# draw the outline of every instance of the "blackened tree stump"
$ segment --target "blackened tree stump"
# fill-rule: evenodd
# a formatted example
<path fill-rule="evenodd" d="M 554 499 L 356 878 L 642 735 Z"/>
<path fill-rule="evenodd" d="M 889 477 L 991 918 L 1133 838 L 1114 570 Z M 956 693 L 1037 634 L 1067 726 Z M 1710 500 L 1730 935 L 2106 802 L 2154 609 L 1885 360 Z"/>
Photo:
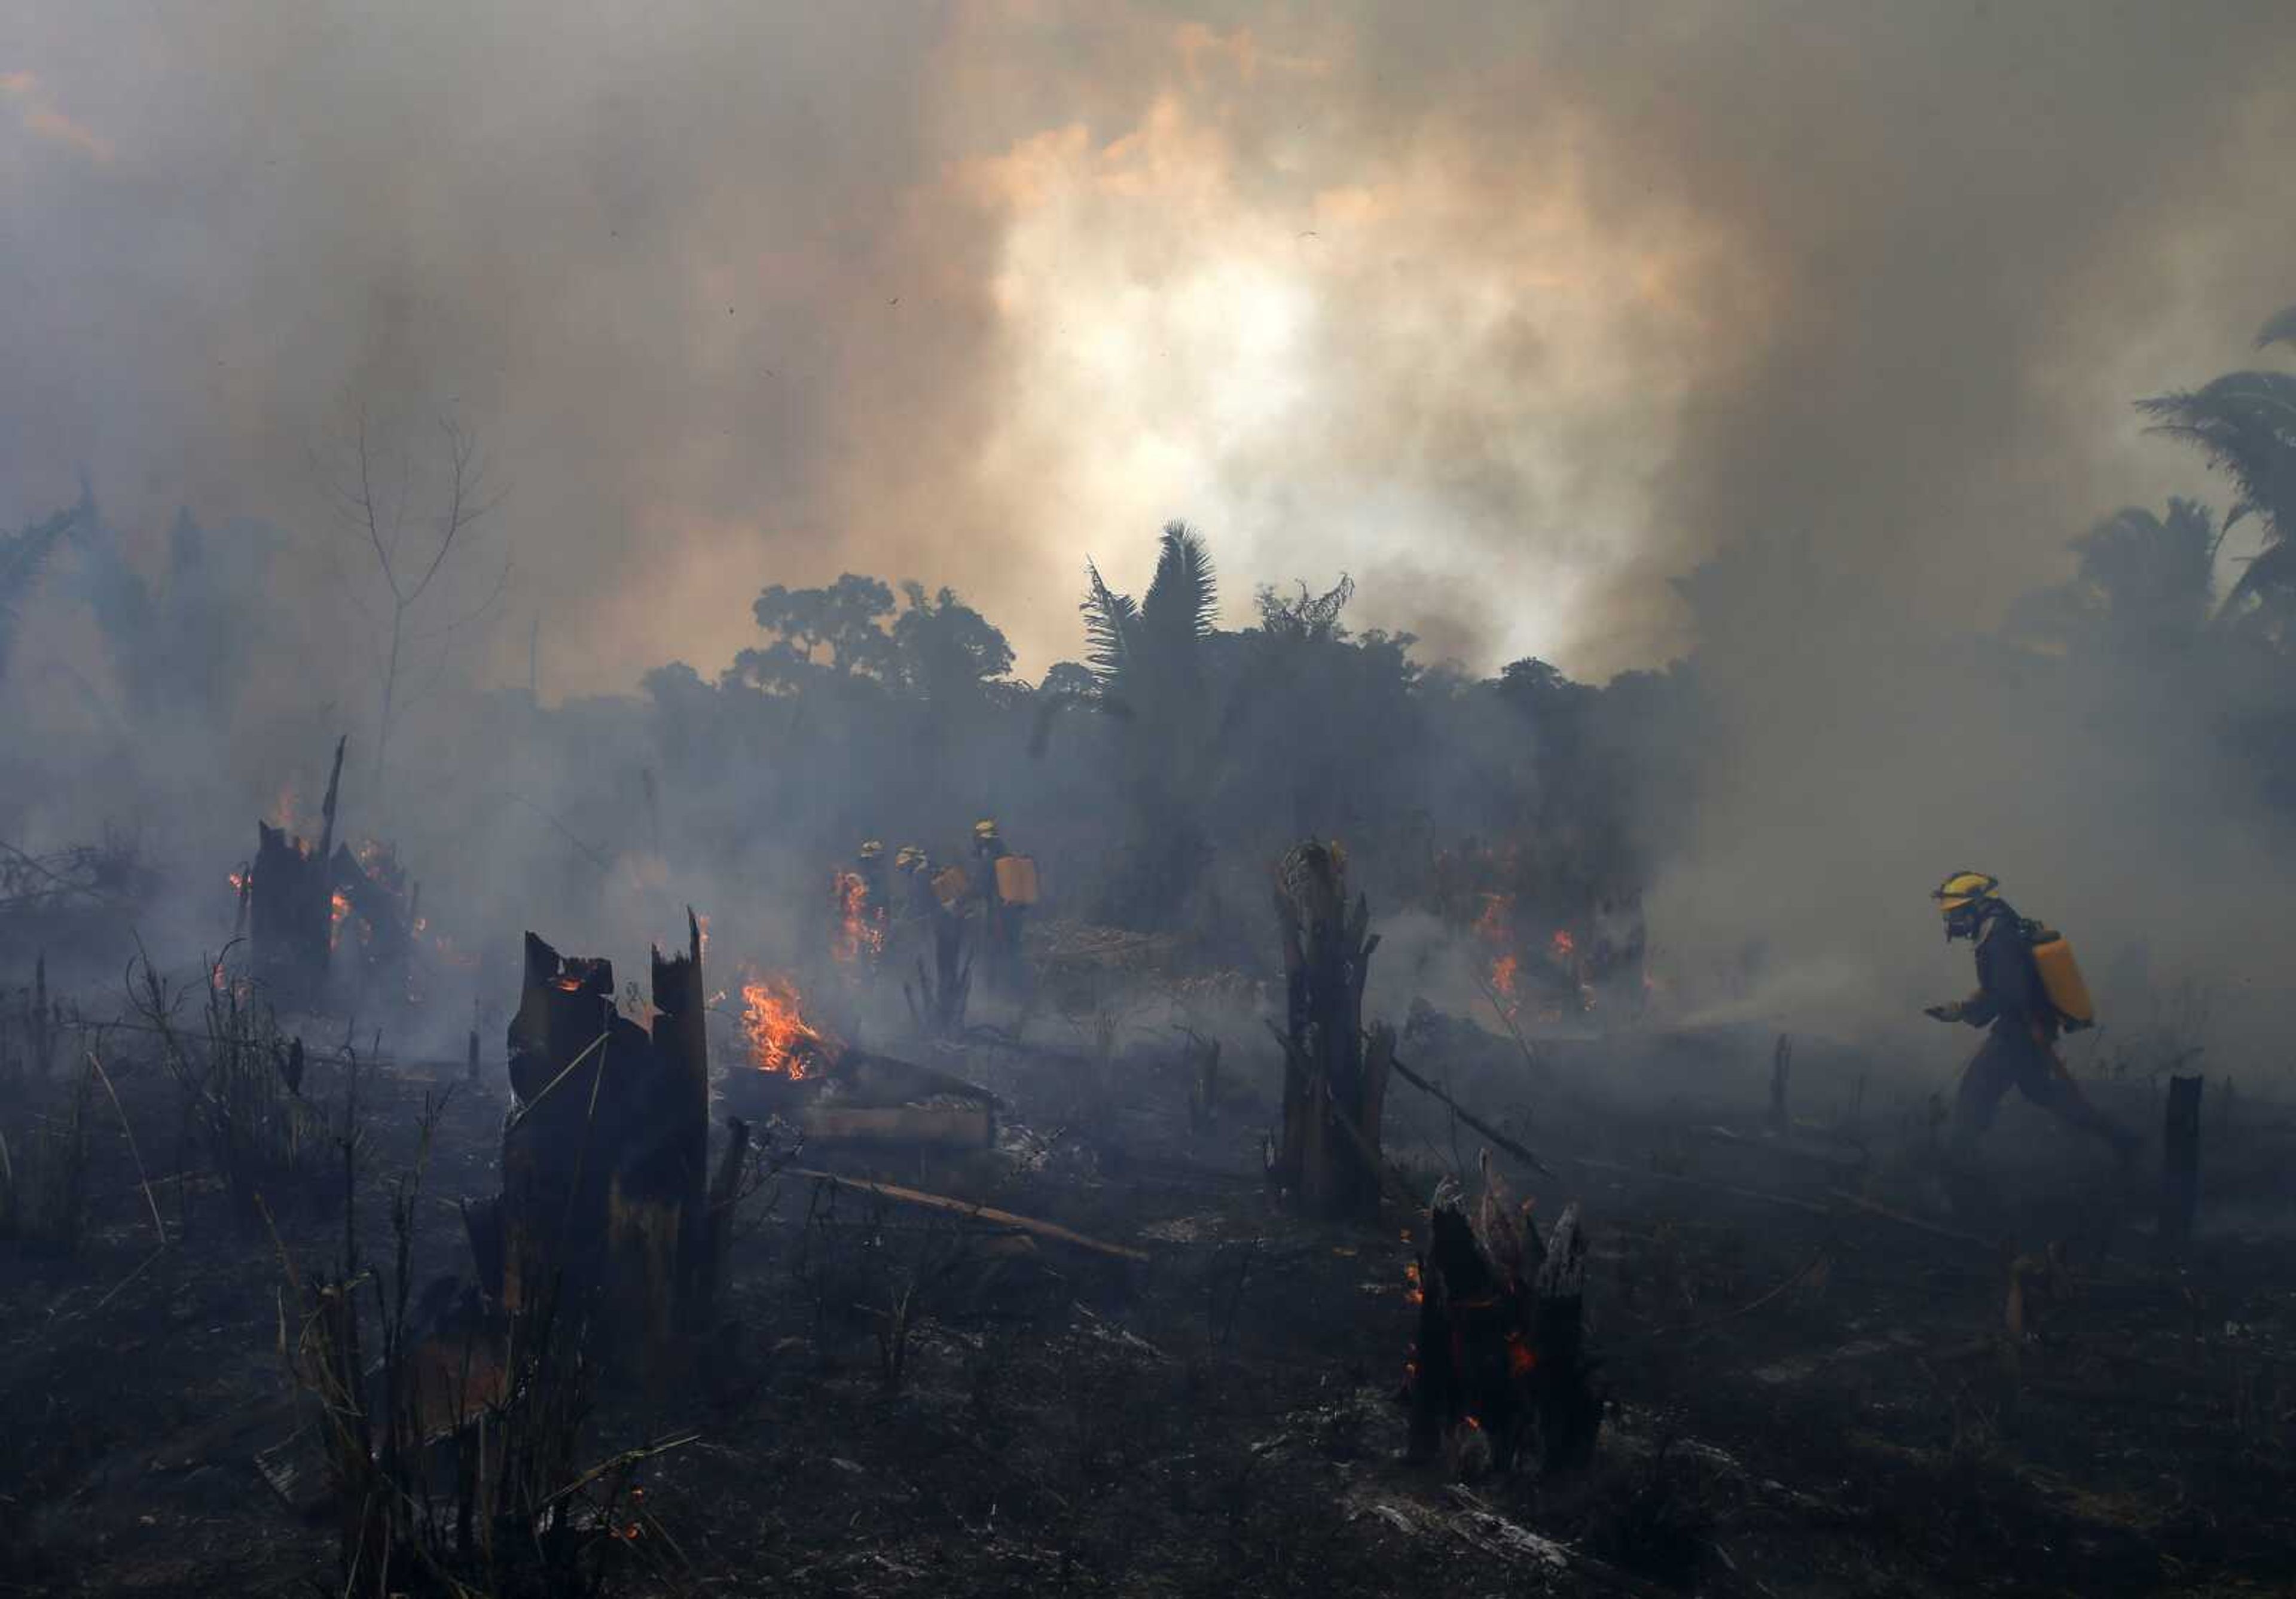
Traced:
<path fill-rule="evenodd" d="M 520 1007 L 509 1028 L 509 1074 L 514 1100 L 504 1136 L 504 1189 L 498 1214 L 502 1269 L 496 1297 L 513 1316 L 550 1304 L 573 1310 L 604 1333 L 613 1361 L 626 1369 L 657 1369 L 656 1356 L 712 1301 L 720 1249 L 707 1185 L 709 1086 L 699 924 L 689 911 L 689 949 L 652 960 L 653 1025 L 651 1031 L 618 1012 L 611 964 L 603 959 L 563 956 L 529 931 Z"/>
<path fill-rule="evenodd" d="M 1286 1026 L 1278 1037 L 1285 1055 L 1283 1132 L 1268 1162 L 1271 1180 L 1308 1214 L 1329 1218 L 1375 1214 L 1382 1185 L 1381 1143 L 1384 1095 L 1393 1046 L 1392 1030 L 1378 1029 L 1367 1043 L 1363 1025 L 1363 994 L 1378 936 L 1368 934 L 1369 912 L 1363 895 L 1348 904 L 1345 855 L 1335 843 L 1309 839 L 1289 851 L 1277 869 L 1275 900 L 1283 939 L 1287 982 Z"/>

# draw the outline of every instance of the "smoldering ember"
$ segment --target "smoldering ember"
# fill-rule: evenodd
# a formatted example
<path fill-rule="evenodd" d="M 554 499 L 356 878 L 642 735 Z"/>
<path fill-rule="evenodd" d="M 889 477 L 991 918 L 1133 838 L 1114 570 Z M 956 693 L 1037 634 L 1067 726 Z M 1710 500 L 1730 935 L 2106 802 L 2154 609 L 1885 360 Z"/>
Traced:
<path fill-rule="evenodd" d="M 2296 8 L 1771 4 L 707 6 L 90 4 L 0 23 L 0 1594 L 418 1595 L 2231 1595 L 2296 1588 Z"/>

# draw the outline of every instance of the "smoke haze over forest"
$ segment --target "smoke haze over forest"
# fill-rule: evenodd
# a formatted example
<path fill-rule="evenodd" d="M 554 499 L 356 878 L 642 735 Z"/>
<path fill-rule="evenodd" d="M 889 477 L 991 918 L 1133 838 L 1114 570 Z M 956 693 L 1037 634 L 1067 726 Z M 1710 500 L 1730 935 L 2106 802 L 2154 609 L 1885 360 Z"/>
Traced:
<path fill-rule="evenodd" d="M 572 20 L 556 5 L 22 7 L 0 32 L 0 176 L 14 225 L 0 337 L 14 381 L 0 417 L 0 476 L 15 518 L 69 498 L 83 467 L 126 520 L 162 528 L 177 504 L 307 528 L 318 513 L 307 454 L 352 404 L 452 403 L 488 444 L 521 568 L 510 615 L 547 618 L 554 688 L 616 692 L 670 655 L 714 665 L 749 641 L 735 589 L 869 570 L 951 584 L 1007 627 L 1028 675 L 1075 651 L 1069 603 L 1086 549 L 1128 582 L 1144 577 L 1136 530 L 1182 513 L 1218 531 L 1230 568 L 1270 579 L 1357 578 L 1363 613 L 1480 671 L 1537 652 L 1586 679 L 1669 658 L 1691 641 L 1668 579 L 1754 529 L 1792 528 L 1927 619 L 1960 622 L 2059 572 L 2086 511 L 2199 488 L 2200 463 L 2138 439 L 2127 398 L 2235 360 L 2251 324 L 2285 298 L 2284 152 L 2296 131 L 2286 8 L 2264 3 L 2178 8 L 2066 4 L 1396 7 L 676 6 Z M 521 676 L 524 629 L 510 627 L 489 668 Z"/>
<path fill-rule="evenodd" d="M 2234 498 L 2201 452 L 2149 433 L 2131 402 L 2249 364 L 2257 325 L 2296 295 L 2286 152 L 2296 147 L 2296 18 L 2280 4 L 1233 6 L 463 7 L 47 5 L 0 22 L 0 181 L 12 239 L 0 270 L 0 524 L 23 527 L 92 489 L 111 543 L 83 533 L 22 637 L 0 705 L 25 730 L 99 723 L 125 695 L 94 632 L 122 571 L 160 572 L 179 507 L 206 528 L 242 694 L 228 727 L 176 720 L 176 761 L 220 737 L 249 798 L 348 727 L 371 744 L 375 597 L 339 501 L 359 418 L 430 461 L 431 420 L 450 415 L 480 447 L 488 508 L 442 615 L 406 758 L 435 767 L 501 746 L 472 690 L 524 688 L 531 654 L 546 705 L 632 694 L 671 660 L 707 685 L 760 639 L 751 599 L 859 572 L 948 587 L 1008 637 L 1022 680 L 1084 653 L 1076 604 L 1089 555 L 1118 591 L 1142 592 L 1166 518 L 1201 526 L 1222 566 L 1221 623 L 1248 625 L 1254 585 L 1356 581 L 1350 626 L 1416 636 L 1413 660 L 1479 678 L 1536 655 L 1582 683 L 1694 660 L 1698 720 L 1639 722 L 1619 816 L 1677 944 L 1768 964 L 1775 992 L 1899 1000 L 1941 978 L 1920 893 L 1948 866 L 1987 864 L 2070 920 L 2147 904 L 2193 964 L 2279 927 L 2250 852 L 2286 862 L 2277 814 L 2177 709 L 2125 716 L 2141 665 L 2005 691 L 1991 651 L 2021 598 L 2073 579 L 2072 539 L 2120 506 Z M 944 810 L 1038 806 L 1017 745 L 948 754 Z M 13 767 L 2 822 L 53 834 L 102 762 Z M 596 782 L 609 816 L 651 754 L 615 743 L 612 760 L 535 757 L 520 792 Z M 701 815 L 666 824 L 734 836 L 747 793 L 732 779 Z M 2235 528 L 2216 564 L 2221 591 L 2266 527 Z M 826 798 L 803 843 L 826 847 L 849 816 Z M 1510 736 L 1463 720 L 1459 750 Z M 1418 804 L 1452 827 L 1437 775 Z"/>

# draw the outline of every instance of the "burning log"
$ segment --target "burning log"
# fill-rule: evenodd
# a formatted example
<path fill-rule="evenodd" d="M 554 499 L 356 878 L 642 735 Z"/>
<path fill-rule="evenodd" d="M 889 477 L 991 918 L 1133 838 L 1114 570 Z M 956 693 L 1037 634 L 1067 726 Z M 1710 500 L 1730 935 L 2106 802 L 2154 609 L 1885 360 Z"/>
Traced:
<path fill-rule="evenodd" d="M 332 954 L 339 996 L 353 1008 L 364 1011 L 375 1003 L 404 1003 L 410 988 L 420 884 L 411 884 L 391 848 L 371 840 L 357 847 L 338 844 L 331 865 Z"/>
<path fill-rule="evenodd" d="M 689 911 L 689 949 L 667 958 L 653 953 L 652 1034 L 616 1010 L 612 969 L 606 960 L 564 956 L 529 932 L 520 1008 L 509 1027 L 509 1075 L 514 1100 L 504 1136 L 500 1301 L 513 1313 L 554 1295 L 559 1302 L 609 1310 L 617 1355 L 628 1363 L 659 1353 L 690 1307 L 704 1302 L 713 1242 L 706 1201 L 708 1078 L 699 926 Z"/>
<path fill-rule="evenodd" d="M 1546 1471 L 1577 1470 L 1590 1460 L 1604 1404 L 1588 1382 L 1595 1366 L 1584 1355 L 1583 1304 L 1586 1245 L 1577 1205 L 1568 1207 L 1543 1247 L 1530 1222 L 1529 1204 L 1512 1209 L 1485 1156 L 1483 1195 L 1471 1220 L 1460 1185 L 1446 1177 L 1428 1213 L 1428 1246 L 1410 1267 L 1411 1296 L 1420 1313 L 1403 1396 L 1410 1410 L 1410 1449 L 1421 1459 L 1478 1436 L 1488 1442 L 1495 1468 L 1507 1472 L 1532 1447 Z"/>
<path fill-rule="evenodd" d="M 328 978 L 334 897 L 330 874 L 340 775 L 347 739 L 339 739 L 323 806 L 323 827 L 316 850 L 286 829 L 258 821 L 258 850 L 242 890 L 248 903 L 251 962 L 255 973 L 279 1010 L 310 1009 L 323 1003 Z"/>
<path fill-rule="evenodd" d="M 1370 957 L 1381 940 L 1368 932 L 1368 903 L 1361 894 L 1347 904 L 1344 855 L 1336 844 L 1308 839 L 1288 852 L 1278 869 L 1275 904 L 1283 935 L 1287 981 L 1283 1142 L 1270 1155 L 1269 1172 L 1272 1181 L 1311 1214 L 1330 1217 L 1375 1212 L 1382 1182 L 1380 1152 L 1384 1096 L 1393 1044 L 1392 1029 L 1377 1029 L 1367 1049 L 1361 1005 Z"/>

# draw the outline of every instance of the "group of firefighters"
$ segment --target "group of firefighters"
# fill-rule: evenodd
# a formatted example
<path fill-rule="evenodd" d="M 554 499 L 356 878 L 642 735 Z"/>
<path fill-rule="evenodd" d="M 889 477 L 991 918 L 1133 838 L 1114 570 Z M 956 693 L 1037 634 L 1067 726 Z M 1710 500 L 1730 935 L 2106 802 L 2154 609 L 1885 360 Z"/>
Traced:
<path fill-rule="evenodd" d="M 846 907 L 871 920 L 878 928 L 922 933 L 928 930 L 948 930 L 969 914 L 977 914 L 983 976 L 990 988 L 1016 992 L 1026 986 L 1021 951 L 1022 922 L 1037 898 L 1034 862 L 1010 851 L 994 818 L 982 818 L 973 825 L 971 851 L 975 867 L 970 873 L 960 865 L 938 865 L 920 844 L 903 844 L 894 854 L 889 880 L 883 841 L 871 838 L 859 845 L 851 875 L 860 885 L 859 904 Z"/>
<path fill-rule="evenodd" d="M 2140 1139 L 2092 1104 L 2057 1054 L 2059 1037 L 2094 1023 L 2092 1004 L 2063 935 L 2020 915 L 2000 895 L 1997 879 L 1979 872 L 1957 872 L 1933 890 L 1949 942 L 1964 939 L 1973 945 L 1978 986 L 1966 998 L 1927 1007 L 1932 1019 L 1988 1029 L 1988 1037 L 1964 1070 L 1951 1114 L 1950 1138 L 1956 1155 L 1968 1157 L 2011 1087 L 2073 1128 L 2104 1141 L 2124 1162 L 2133 1158 Z M 905 843 L 894 854 L 889 880 L 882 841 L 872 839 L 859 846 L 852 875 L 860 884 L 858 911 L 882 929 L 933 930 L 948 936 L 966 916 L 977 917 L 979 949 L 988 986 L 1014 993 L 1026 988 L 1021 930 L 1037 893 L 1034 863 L 1010 851 L 994 818 L 982 818 L 972 829 L 972 873 L 955 864 L 938 867 L 922 846 Z"/>

